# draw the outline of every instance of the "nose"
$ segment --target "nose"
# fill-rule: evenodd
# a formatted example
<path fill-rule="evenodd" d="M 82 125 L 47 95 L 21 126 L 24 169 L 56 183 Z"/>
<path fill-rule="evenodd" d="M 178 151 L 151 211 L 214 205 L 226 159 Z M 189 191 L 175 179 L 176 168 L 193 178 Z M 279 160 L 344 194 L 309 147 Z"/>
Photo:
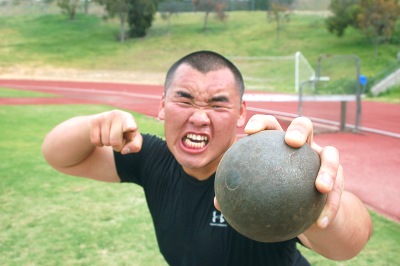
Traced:
<path fill-rule="evenodd" d="M 202 109 L 198 108 L 200 109 L 195 109 L 195 110 L 189 118 L 189 122 L 195 125 L 196 126 L 202 126 L 210 124 L 210 119 L 208 115 L 206 110 Z"/>

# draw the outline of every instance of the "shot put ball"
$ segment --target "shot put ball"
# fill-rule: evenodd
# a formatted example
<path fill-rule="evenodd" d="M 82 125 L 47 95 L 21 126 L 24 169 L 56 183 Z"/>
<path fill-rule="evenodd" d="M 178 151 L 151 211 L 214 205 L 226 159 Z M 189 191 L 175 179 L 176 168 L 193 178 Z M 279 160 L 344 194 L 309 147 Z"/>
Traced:
<path fill-rule="evenodd" d="M 268 130 L 244 137 L 235 143 L 224 155 L 217 169 L 215 181 L 215 194 L 223 215 L 231 227 L 241 234 L 251 239 L 262 242 L 278 242 L 288 240 L 297 236 L 303 232 L 315 222 L 323 208 L 326 200 L 326 195 L 320 193 L 315 186 L 315 180 L 320 167 L 320 159 L 318 155 L 307 143 L 300 148 L 293 148 L 287 145 L 284 140 L 285 133 L 281 131 Z"/>

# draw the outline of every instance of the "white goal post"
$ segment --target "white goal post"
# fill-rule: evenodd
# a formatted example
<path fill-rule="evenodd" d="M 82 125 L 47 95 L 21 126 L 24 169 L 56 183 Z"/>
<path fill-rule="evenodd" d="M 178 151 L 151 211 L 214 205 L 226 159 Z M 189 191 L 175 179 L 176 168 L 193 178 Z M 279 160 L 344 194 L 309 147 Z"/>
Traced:
<path fill-rule="evenodd" d="M 229 59 L 239 68 L 243 75 L 245 82 L 247 88 L 251 90 L 260 90 L 266 92 L 281 92 L 281 91 L 298 93 L 302 82 L 308 82 L 312 80 L 316 81 L 316 72 L 304 55 L 299 50 L 296 53 L 288 55 L 276 56 L 228 56 Z M 319 77 L 318 81 L 322 81 L 324 79 Z"/>
<path fill-rule="evenodd" d="M 295 92 L 299 92 L 300 88 L 302 82 L 311 81 L 317 81 L 316 74 L 315 70 L 314 69 L 305 57 L 299 50 L 295 54 L 295 78 L 294 76 L 295 82 Z M 315 84 L 313 84 L 313 89 L 315 89 Z M 309 76 L 307 80 L 307 75 L 309 75 Z M 305 71 L 305 75 L 303 74 Z"/>

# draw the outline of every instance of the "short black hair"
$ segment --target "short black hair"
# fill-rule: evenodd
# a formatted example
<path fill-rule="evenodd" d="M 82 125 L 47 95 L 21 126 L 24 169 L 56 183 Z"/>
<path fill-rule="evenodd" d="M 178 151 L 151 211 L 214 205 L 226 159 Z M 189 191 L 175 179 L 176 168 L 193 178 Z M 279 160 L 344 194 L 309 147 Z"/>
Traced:
<path fill-rule="evenodd" d="M 172 82 L 175 73 L 178 67 L 183 64 L 187 64 L 202 73 L 205 74 L 211 71 L 227 68 L 231 71 L 234 76 L 237 88 L 240 94 L 240 98 L 242 98 L 244 91 L 244 83 L 242 75 L 237 67 L 233 63 L 223 56 L 213 51 L 201 50 L 189 54 L 183 57 L 173 64 L 168 71 L 166 75 L 164 86 L 165 92 L 166 92 Z"/>

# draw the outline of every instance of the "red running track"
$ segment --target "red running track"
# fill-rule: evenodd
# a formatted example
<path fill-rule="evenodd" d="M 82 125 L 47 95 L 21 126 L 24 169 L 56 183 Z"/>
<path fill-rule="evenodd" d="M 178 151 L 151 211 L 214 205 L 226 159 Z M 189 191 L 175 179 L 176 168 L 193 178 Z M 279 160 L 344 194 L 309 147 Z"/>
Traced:
<path fill-rule="evenodd" d="M 392 104 L 376 102 L 362 101 L 362 116 L 361 125 L 363 130 L 357 133 L 343 132 L 317 134 L 314 138 L 317 143 L 322 146 L 330 145 L 340 149 L 341 162 L 345 171 L 345 188 L 358 196 L 371 208 L 387 217 L 400 222 L 400 104 Z M 0 80 L 0 86 L 17 89 L 38 91 L 55 94 L 59 96 L 55 98 L 0 98 L 0 105 L 31 104 L 79 104 L 96 103 L 107 104 L 120 108 L 124 108 L 152 116 L 157 116 L 162 90 L 162 86 L 87 82 L 74 82 L 18 80 Z M 297 102 L 277 102 L 260 103 L 248 102 L 249 109 L 258 111 L 248 111 L 248 117 L 256 113 L 288 113 L 295 117 L 297 110 Z M 317 114 L 321 112 L 329 113 L 329 104 L 320 102 L 307 105 L 309 112 Z M 291 119 L 280 120 L 285 127 Z"/>

